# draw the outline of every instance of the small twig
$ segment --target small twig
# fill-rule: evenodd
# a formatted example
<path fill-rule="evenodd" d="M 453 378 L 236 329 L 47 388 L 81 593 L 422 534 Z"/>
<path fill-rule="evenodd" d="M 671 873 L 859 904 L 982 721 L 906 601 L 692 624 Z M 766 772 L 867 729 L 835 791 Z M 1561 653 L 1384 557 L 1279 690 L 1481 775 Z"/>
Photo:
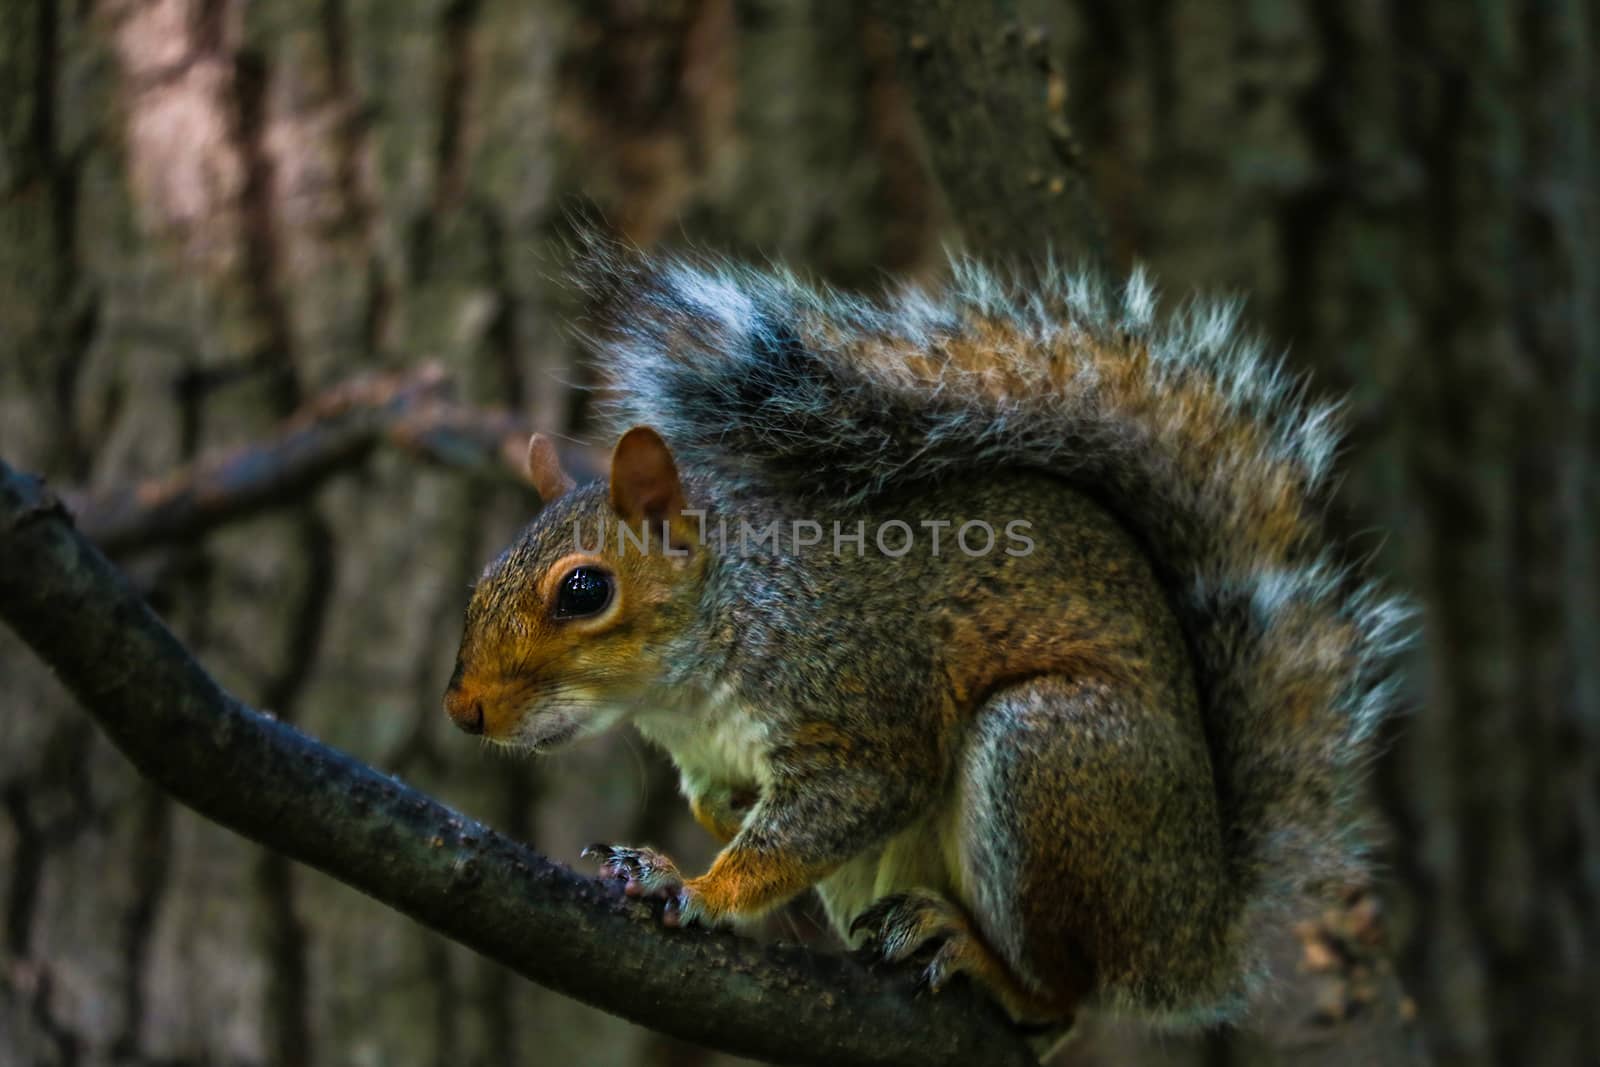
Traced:
<path fill-rule="evenodd" d="M 967 989 L 946 989 L 936 1003 L 915 993 L 912 976 L 901 970 L 872 972 L 857 961 L 789 946 L 766 946 L 728 933 L 663 929 L 642 903 L 632 902 L 231 697 L 201 668 L 104 556 L 71 526 L 39 481 L 0 464 L 0 614 L 58 674 L 114 743 L 146 777 L 206 817 L 341 880 L 541 984 L 679 1038 L 775 1062 L 849 1064 L 1024 1064 L 1032 1058 L 995 1009 Z"/>
<path fill-rule="evenodd" d="M 88 493 L 63 493 L 80 529 L 108 553 L 125 554 L 165 543 L 194 538 L 226 524 L 298 501 L 332 475 L 363 463 L 378 445 L 392 445 L 418 458 L 487 478 L 527 485 L 522 463 L 531 426 L 516 413 L 475 408 L 450 401 L 447 379 L 437 366 L 429 365 L 406 372 L 361 377 L 335 386 L 312 400 L 268 439 L 198 462 L 167 477 Z M 583 471 L 581 457 L 571 456 L 568 462 Z"/>

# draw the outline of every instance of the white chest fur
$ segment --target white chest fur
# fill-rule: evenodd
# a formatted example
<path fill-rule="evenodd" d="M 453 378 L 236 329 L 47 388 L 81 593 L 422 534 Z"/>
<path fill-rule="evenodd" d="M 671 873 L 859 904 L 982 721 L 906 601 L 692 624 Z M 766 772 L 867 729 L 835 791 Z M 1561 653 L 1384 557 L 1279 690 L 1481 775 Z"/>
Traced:
<path fill-rule="evenodd" d="M 642 735 L 666 749 L 679 770 L 685 795 L 693 797 L 718 788 L 766 786 L 771 776 L 768 754 L 771 737 L 770 728 L 724 684 L 706 693 L 678 695 L 667 706 L 634 719 Z"/>

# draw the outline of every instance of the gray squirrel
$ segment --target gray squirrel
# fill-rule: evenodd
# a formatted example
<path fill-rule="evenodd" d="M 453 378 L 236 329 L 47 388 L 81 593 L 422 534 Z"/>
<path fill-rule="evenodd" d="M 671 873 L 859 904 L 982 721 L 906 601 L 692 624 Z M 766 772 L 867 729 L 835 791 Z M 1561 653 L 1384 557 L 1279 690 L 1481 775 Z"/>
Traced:
<path fill-rule="evenodd" d="M 496 741 L 542 752 L 629 720 L 671 754 L 695 818 L 726 845 L 705 874 L 688 878 L 655 849 L 595 845 L 602 872 L 632 895 L 660 900 L 666 923 L 719 923 L 757 915 L 814 886 L 841 935 L 895 960 L 916 957 L 931 988 L 966 973 L 1021 1022 L 1063 1026 L 1086 1004 L 1177 1027 L 1233 1017 L 1262 971 L 1261 936 L 1303 895 L 1359 879 L 1366 861 L 1352 790 L 1395 695 L 1394 660 L 1409 635 L 1407 607 L 1340 563 L 1320 526 L 1337 439 L 1334 415 L 1239 332 L 1231 305 L 1198 303 L 1164 320 L 1142 272 L 1115 289 L 1089 275 L 1057 271 L 1031 289 L 959 260 L 942 289 L 909 288 L 875 302 L 810 286 L 784 272 L 598 250 L 583 277 L 608 314 L 599 359 L 621 426 L 608 481 L 572 489 L 543 437 L 530 442 L 529 469 L 547 505 L 475 586 L 445 707 L 458 726 Z M 729 526 L 765 535 L 754 552 L 728 538 Z"/>

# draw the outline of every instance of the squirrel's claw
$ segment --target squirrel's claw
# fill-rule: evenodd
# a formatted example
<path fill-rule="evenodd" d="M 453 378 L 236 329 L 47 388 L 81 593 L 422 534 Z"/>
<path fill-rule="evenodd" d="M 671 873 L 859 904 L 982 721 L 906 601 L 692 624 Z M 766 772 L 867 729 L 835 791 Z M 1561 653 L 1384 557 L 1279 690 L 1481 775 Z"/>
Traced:
<path fill-rule="evenodd" d="M 943 989 L 950 979 L 963 970 L 962 961 L 963 937 L 959 935 L 947 938 L 941 945 L 931 960 L 919 975 L 918 983 L 936 995 Z"/>
<path fill-rule="evenodd" d="M 897 894 L 880 898 L 868 906 L 853 919 L 848 928 L 848 936 L 853 939 L 860 935 L 860 940 L 864 948 L 875 948 L 880 941 L 886 921 L 890 913 L 902 904 L 905 894 Z"/>
<path fill-rule="evenodd" d="M 674 928 L 681 926 L 692 920 L 691 904 L 687 890 L 680 887 L 677 891 L 667 896 L 663 908 L 661 917 L 663 925 Z"/>

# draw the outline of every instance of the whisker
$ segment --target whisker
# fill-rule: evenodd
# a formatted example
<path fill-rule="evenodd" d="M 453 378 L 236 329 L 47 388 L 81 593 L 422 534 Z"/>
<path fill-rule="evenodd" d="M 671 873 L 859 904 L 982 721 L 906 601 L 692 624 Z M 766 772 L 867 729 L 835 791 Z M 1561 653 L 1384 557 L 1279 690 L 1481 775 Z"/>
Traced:
<path fill-rule="evenodd" d="M 536 663 L 525 660 L 520 661 L 517 665 L 518 672 L 536 672 L 582 650 L 583 645 L 575 645 L 562 652 L 556 654 Z"/>

